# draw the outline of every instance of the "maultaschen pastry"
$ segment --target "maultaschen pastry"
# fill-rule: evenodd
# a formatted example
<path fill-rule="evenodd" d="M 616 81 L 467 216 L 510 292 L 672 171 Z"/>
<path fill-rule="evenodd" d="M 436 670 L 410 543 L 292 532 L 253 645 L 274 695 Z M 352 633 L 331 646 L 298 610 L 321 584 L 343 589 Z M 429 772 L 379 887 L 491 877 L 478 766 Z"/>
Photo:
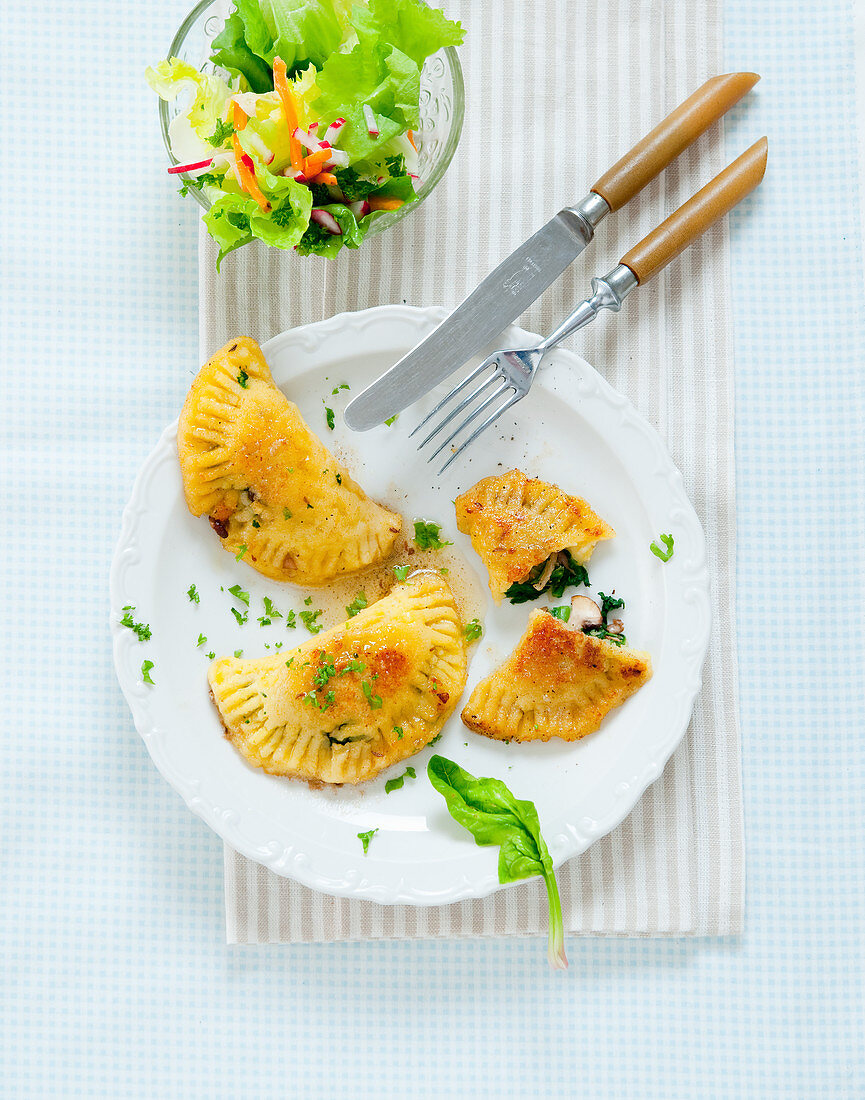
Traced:
<path fill-rule="evenodd" d="M 585 565 L 599 541 L 614 537 L 615 533 L 581 498 L 567 495 L 554 485 L 528 477 L 517 469 L 505 474 L 484 478 L 455 500 L 458 530 L 470 537 L 474 549 L 488 569 L 490 591 L 498 603 L 511 585 L 530 579 L 534 570 L 539 573 L 539 589 L 552 570 L 558 554 L 567 554 L 579 565 Z"/>
<path fill-rule="evenodd" d="M 276 387 L 258 344 L 250 338 L 234 339 L 205 364 L 192 384 L 179 420 L 178 449 L 187 506 L 194 516 L 206 515 L 225 549 L 268 577 L 301 585 L 317 585 L 387 559 L 401 528 L 401 516 L 371 501 L 345 468 L 309 429 L 296 406 Z"/>
<path fill-rule="evenodd" d="M 390 766 L 419 752 L 439 731 L 454 710 L 466 683 L 466 660 L 463 630 L 449 587 L 438 573 L 423 571 L 396 585 L 388 595 L 340 625 L 307 641 L 295 649 L 256 660 L 224 658 L 215 661 L 208 670 L 211 693 L 229 740 L 250 764 L 272 774 L 334 784 L 354 784 L 371 779 Z"/>
<path fill-rule="evenodd" d="M 498 740 L 547 741 L 553 737 L 574 742 L 597 730 L 605 716 L 629 697 L 651 678 L 651 659 L 647 653 L 620 646 L 611 641 L 593 637 L 563 623 L 545 610 L 533 611 L 527 629 L 506 663 L 476 686 L 461 715 L 465 725 L 476 732 Z"/>

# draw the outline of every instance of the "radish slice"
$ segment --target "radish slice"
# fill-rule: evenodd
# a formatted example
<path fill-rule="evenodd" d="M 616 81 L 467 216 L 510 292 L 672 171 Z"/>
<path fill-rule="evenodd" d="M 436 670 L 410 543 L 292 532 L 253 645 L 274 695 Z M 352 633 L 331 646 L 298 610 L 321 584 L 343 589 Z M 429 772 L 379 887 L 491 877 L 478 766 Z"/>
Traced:
<path fill-rule="evenodd" d="M 341 227 L 334 217 L 328 212 L 322 209 L 315 208 L 311 211 L 310 220 L 318 224 L 328 231 L 331 235 L 342 235 Z"/>
<path fill-rule="evenodd" d="M 311 152 L 321 151 L 322 145 L 317 139 L 312 137 L 305 131 L 301 127 L 297 127 L 293 133 L 293 138 Z"/>
<path fill-rule="evenodd" d="M 246 131 L 243 139 L 251 146 L 253 150 L 262 162 L 267 165 L 271 164 L 275 158 L 275 154 L 265 143 L 259 136 L 252 132 Z"/>
<path fill-rule="evenodd" d="M 207 168 L 211 166 L 214 158 L 212 156 L 210 159 L 184 164 L 172 166 L 168 168 L 168 174 L 182 174 L 180 173 L 192 174 L 204 172 Z"/>
<path fill-rule="evenodd" d="M 336 166 L 341 167 L 347 167 L 349 164 L 349 156 L 345 151 L 338 149 L 331 149 L 328 161 L 326 162 L 328 167 Z"/>
<path fill-rule="evenodd" d="M 380 133 L 373 110 L 369 104 L 363 104 L 363 112 L 369 135 L 374 138 L 378 137 Z"/>
<path fill-rule="evenodd" d="M 329 144 L 334 144 L 338 138 L 341 130 L 345 125 L 345 119 L 341 117 L 330 124 L 325 132 L 323 140 Z"/>
<path fill-rule="evenodd" d="M 314 121 L 308 125 L 308 129 L 310 133 L 318 129 L 319 123 L 318 121 Z"/>
<path fill-rule="evenodd" d="M 347 204 L 348 208 L 353 214 L 357 218 L 363 217 L 369 213 L 371 209 L 369 202 L 364 199 Z"/>

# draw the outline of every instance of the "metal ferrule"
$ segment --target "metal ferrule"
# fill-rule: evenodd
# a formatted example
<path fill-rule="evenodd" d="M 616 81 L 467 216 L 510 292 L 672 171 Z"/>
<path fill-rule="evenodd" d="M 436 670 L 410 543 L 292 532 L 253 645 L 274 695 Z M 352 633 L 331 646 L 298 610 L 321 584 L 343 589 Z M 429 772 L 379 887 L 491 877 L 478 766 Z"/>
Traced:
<path fill-rule="evenodd" d="M 593 295 L 577 306 L 574 312 L 539 346 L 545 350 L 550 349 L 575 332 L 589 324 L 603 308 L 618 312 L 625 298 L 638 284 L 637 278 L 629 268 L 620 264 L 602 278 L 592 278 Z"/>
<path fill-rule="evenodd" d="M 587 196 L 578 203 L 567 209 L 578 217 L 584 224 L 588 240 L 592 239 L 596 227 L 606 215 L 610 212 L 610 208 L 606 201 L 598 194 L 590 191 Z"/>

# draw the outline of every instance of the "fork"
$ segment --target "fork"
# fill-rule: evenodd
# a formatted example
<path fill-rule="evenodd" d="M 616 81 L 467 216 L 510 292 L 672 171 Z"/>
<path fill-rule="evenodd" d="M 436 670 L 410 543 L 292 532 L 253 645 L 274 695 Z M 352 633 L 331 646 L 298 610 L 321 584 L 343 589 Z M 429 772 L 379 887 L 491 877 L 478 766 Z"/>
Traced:
<path fill-rule="evenodd" d="M 544 340 L 531 348 L 499 350 L 489 356 L 443 398 L 409 435 L 411 439 L 462 394 L 462 399 L 435 424 L 418 444 L 419 452 L 465 411 L 465 416 L 437 446 L 428 459 L 431 463 L 443 450 L 469 428 L 474 429 L 454 450 L 440 470 L 440 475 L 485 431 L 505 412 L 528 394 L 546 354 L 563 340 L 591 322 L 603 308 L 617 313 L 628 294 L 654 276 L 730 210 L 762 181 L 767 161 L 768 145 L 766 137 L 759 140 L 628 252 L 606 276 L 591 280 L 592 293 Z M 490 409 L 489 415 L 478 423 L 479 418 Z"/>

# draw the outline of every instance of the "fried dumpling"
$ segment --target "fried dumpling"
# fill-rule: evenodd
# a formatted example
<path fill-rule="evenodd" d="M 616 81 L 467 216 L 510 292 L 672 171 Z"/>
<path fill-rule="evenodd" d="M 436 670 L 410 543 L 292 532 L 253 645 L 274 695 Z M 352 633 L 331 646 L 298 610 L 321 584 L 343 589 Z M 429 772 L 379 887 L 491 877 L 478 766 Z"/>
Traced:
<path fill-rule="evenodd" d="M 457 528 L 470 537 L 473 547 L 488 569 L 490 590 L 496 602 L 500 602 L 511 584 L 527 580 L 535 569 L 547 562 L 555 562 L 555 555 L 567 550 L 575 562 L 584 566 L 599 541 L 614 537 L 615 532 L 580 498 L 564 494 L 558 487 L 537 479 L 530 479 L 517 469 L 504 474 L 483 479 L 456 499 Z"/>
<path fill-rule="evenodd" d="M 573 742 L 597 730 L 605 716 L 651 679 L 651 659 L 647 653 L 620 646 L 573 629 L 542 609 L 533 611 L 527 629 L 508 660 L 474 689 L 462 714 L 463 723 L 477 733 L 500 740 L 547 741 L 554 736 Z"/>
<path fill-rule="evenodd" d="M 186 501 L 192 515 L 206 515 L 225 548 L 268 577 L 303 585 L 316 585 L 387 559 L 402 525 L 401 516 L 371 501 L 346 470 L 307 427 L 297 407 L 276 387 L 258 344 L 250 338 L 238 338 L 224 347 L 202 368 L 189 391 L 178 425 L 178 448 Z"/>
<path fill-rule="evenodd" d="M 359 614 L 288 652 L 255 660 L 222 658 L 210 665 L 210 689 L 228 738 L 249 763 L 271 774 L 337 784 L 355 784 L 372 778 L 390 766 L 420 751 L 439 732 L 456 705 L 465 685 L 466 661 L 463 630 L 450 589 L 438 573 L 420 571 Z"/>

